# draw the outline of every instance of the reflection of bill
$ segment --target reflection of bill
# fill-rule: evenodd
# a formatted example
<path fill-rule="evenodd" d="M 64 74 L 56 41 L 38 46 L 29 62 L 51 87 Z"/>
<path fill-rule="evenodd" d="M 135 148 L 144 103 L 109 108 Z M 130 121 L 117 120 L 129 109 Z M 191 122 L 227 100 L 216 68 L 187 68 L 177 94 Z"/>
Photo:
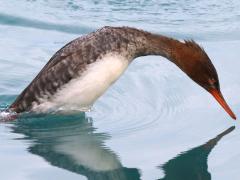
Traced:
<path fill-rule="evenodd" d="M 12 127 L 15 133 L 23 133 L 26 137 L 34 142 L 29 148 L 29 152 L 41 156 L 51 164 L 85 176 L 90 180 L 136 180 L 140 179 L 140 174 L 138 170 L 134 168 L 129 168 L 123 167 L 119 159 L 116 154 L 104 145 L 105 141 L 110 138 L 108 134 L 95 132 L 96 129 L 92 126 L 91 119 L 81 115 L 64 116 L 50 115 L 46 117 L 30 118 L 23 119 L 15 122 L 15 126 Z"/>
<path fill-rule="evenodd" d="M 223 132 L 214 138 L 210 140 L 206 143 L 202 145 L 192 149 L 186 152 L 182 153 L 178 156 L 170 160 L 162 166 L 159 167 L 164 170 L 165 174 L 165 177 L 161 179 L 164 180 L 209 180 L 211 179 L 211 175 L 208 171 L 207 159 L 209 154 L 221 138 L 231 132 L 236 128 L 233 126 Z"/>

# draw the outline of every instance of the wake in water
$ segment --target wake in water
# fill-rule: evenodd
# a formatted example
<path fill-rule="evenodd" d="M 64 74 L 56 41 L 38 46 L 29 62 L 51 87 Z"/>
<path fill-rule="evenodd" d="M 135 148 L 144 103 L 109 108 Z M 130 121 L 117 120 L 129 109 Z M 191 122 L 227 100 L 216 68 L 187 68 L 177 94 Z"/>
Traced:
<path fill-rule="evenodd" d="M 19 117 L 23 115 L 24 115 L 24 118 L 26 118 L 26 115 L 32 117 L 40 116 L 48 114 L 65 115 L 70 115 L 79 114 L 87 112 L 89 112 L 93 109 L 89 108 L 83 109 L 84 108 L 78 109 L 71 109 L 71 111 L 61 108 L 57 109 L 55 109 L 47 113 L 37 112 L 33 112 L 19 113 L 21 114 L 14 112 L 7 110 L 9 109 L 1 110 L 0 111 L 0 122 L 6 122 L 15 120 Z"/>
<path fill-rule="evenodd" d="M 5 109 L 6 110 L 0 110 L 0 122 L 3 122 L 15 120 L 17 117 L 17 113 L 9 111 Z"/>
<path fill-rule="evenodd" d="M 15 120 L 19 118 L 36 117 L 42 116 L 48 114 L 57 114 L 62 115 L 81 114 L 83 113 L 92 111 L 92 107 L 91 106 L 87 107 L 82 107 L 70 106 L 66 107 L 64 106 L 60 106 L 49 108 L 49 110 L 44 112 L 39 109 L 35 109 L 34 111 L 21 113 L 17 113 L 10 110 L 9 107 L 12 101 L 13 102 L 15 98 L 16 100 L 16 95 L 0 95 L 0 122 L 4 122 L 11 121 Z"/>

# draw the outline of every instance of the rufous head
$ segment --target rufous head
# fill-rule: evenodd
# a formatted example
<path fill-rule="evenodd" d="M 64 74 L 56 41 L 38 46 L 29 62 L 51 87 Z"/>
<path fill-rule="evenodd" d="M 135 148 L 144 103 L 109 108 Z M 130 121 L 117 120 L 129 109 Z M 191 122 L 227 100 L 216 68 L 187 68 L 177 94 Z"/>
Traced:
<path fill-rule="evenodd" d="M 190 41 L 185 41 L 174 47 L 176 48 L 172 51 L 172 57 L 174 61 L 189 77 L 206 90 L 213 95 L 213 96 L 225 110 L 233 119 L 237 119 L 235 115 L 225 101 L 220 90 L 220 86 L 218 76 L 215 68 L 210 59 L 202 47 L 200 47 L 197 43 L 192 40 Z"/>

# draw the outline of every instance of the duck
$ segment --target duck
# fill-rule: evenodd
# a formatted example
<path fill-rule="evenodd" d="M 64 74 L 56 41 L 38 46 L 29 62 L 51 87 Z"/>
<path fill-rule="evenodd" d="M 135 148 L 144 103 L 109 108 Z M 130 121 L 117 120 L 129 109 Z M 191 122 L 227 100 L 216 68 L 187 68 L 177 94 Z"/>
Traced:
<path fill-rule="evenodd" d="M 176 65 L 191 79 L 211 94 L 229 115 L 236 120 L 236 116 L 226 102 L 221 92 L 219 80 L 217 72 L 213 64 L 204 49 L 193 40 L 179 40 L 165 36 L 130 27 L 114 27 L 106 26 L 93 32 L 75 39 L 64 46 L 54 54 L 38 74 L 9 107 L 9 110 L 17 113 L 28 112 L 47 112 L 54 109 L 65 109 L 69 110 L 73 109 L 84 110 L 89 108 L 124 72 L 134 59 L 141 56 L 155 55 L 164 57 Z"/>

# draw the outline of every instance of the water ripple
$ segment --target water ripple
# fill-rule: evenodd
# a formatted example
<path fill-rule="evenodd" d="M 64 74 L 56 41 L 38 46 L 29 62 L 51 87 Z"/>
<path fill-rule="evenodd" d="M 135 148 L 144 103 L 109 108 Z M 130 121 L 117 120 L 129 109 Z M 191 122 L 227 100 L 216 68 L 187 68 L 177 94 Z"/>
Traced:
<path fill-rule="evenodd" d="M 134 65 L 127 75 L 122 77 L 117 84 L 106 93 L 96 104 L 93 111 L 88 115 L 94 118 L 92 119 L 97 119 L 94 123 L 101 127 L 112 135 L 118 136 L 127 135 L 127 134 L 154 126 L 158 123 L 175 115 L 179 112 L 184 111 L 185 108 L 184 103 L 185 92 L 179 88 L 177 89 L 179 85 L 176 81 L 181 83 L 182 76 L 174 77 L 170 75 L 172 70 L 176 68 L 168 63 L 160 63 L 152 62 L 148 64 L 146 62 L 140 63 Z M 169 86 L 170 81 L 174 81 L 174 85 Z M 160 69 L 159 66 L 163 66 Z M 151 75 L 154 74 L 154 77 Z"/>
<path fill-rule="evenodd" d="M 72 25 L 56 24 L 42 21 L 20 17 L 17 16 L 0 13 L 0 24 L 4 25 L 13 26 L 17 26 L 29 28 L 33 28 L 45 30 L 51 30 L 68 33 L 75 34 L 85 34 L 90 32 L 94 30 L 95 29 L 86 26 L 80 25 L 76 26 Z"/>
<path fill-rule="evenodd" d="M 0 7 L 0 24 L 16 26 L 30 27 L 34 28 L 50 30 L 55 30 L 68 33 L 79 34 L 86 33 L 93 30 L 87 26 L 90 26 L 95 28 L 107 25 L 117 26 L 124 25 L 133 26 L 146 29 L 150 31 L 154 31 L 158 33 L 164 33 L 169 35 L 173 34 L 177 36 L 182 35 L 181 38 L 185 37 L 189 37 L 197 39 L 211 39 L 215 40 L 232 38 L 231 39 L 239 38 L 239 9 L 240 5 L 238 0 L 232 0 L 230 4 L 227 0 L 219 1 L 216 0 L 210 1 L 205 0 L 201 1 L 191 1 L 191 3 L 180 2 L 175 0 L 164 2 L 160 2 L 156 0 L 144 1 L 145 0 L 133 1 L 100 1 L 102 2 L 84 0 L 78 1 L 73 0 L 59 1 L 54 0 L 50 1 L 41 1 L 25 1 L 25 3 L 18 3 L 16 9 L 16 4 L 9 1 L 4 1 Z M 30 19 L 27 17 L 32 17 L 34 13 L 34 19 Z M 145 24 L 147 21 L 147 27 Z"/>

